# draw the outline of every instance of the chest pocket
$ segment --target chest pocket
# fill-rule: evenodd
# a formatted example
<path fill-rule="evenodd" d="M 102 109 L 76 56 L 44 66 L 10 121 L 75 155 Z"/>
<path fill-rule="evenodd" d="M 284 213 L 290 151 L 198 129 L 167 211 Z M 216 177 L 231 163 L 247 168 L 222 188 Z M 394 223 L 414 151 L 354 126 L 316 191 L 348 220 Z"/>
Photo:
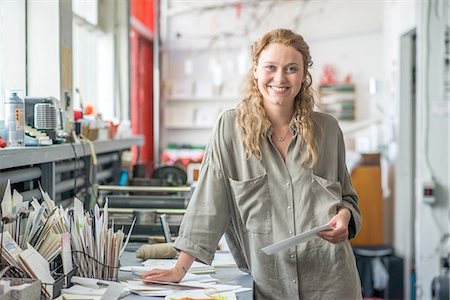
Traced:
<path fill-rule="evenodd" d="M 271 209 L 269 192 L 267 174 L 262 175 L 262 176 L 243 181 L 239 181 L 229 178 L 230 184 L 233 191 L 235 201 L 240 214 L 247 230 L 253 233 L 262 234 L 272 233 L 271 214 Z"/>
<path fill-rule="evenodd" d="M 314 213 L 319 216 L 327 216 L 323 221 L 329 221 L 325 219 L 332 216 L 336 213 L 338 207 L 342 201 L 342 191 L 340 182 L 334 181 L 329 180 L 316 175 L 312 173 L 311 198 L 314 204 Z"/>

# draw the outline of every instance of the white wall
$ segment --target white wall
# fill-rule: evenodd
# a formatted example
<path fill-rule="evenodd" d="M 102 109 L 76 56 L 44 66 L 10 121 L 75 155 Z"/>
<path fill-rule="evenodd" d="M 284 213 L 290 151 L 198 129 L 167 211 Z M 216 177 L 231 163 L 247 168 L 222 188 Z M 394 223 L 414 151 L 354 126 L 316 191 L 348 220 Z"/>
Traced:
<path fill-rule="evenodd" d="M 417 282 L 416 287 L 417 299 L 431 299 L 431 280 L 441 272 L 440 257 L 450 250 L 443 237 L 449 232 L 449 154 L 449 129 L 448 106 L 450 99 L 444 95 L 444 78 L 447 74 L 444 68 L 444 24 L 449 22 L 450 11 L 446 1 L 426 1 L 424 2 L 399 2 L 386 4 L 386 60 L 387 100 L 396 103 L 393 109 L 394 124 L 397 130 L 399 124 L 401 131 L 397 131 L 400 151 L 394 158 L 398 159 L 397 190 L 395 209 L 395 233 L 394 244 L 398 253 L 405 258 L 405 282 L 408 286 L 412 266 L 414 266 L 417 274 Z M 407 84 L 399 81 L 399 74 L 403 67 L 399 65 L 399 37 L 417 26 L 416 87 L 416 101 L 403 97 L 400 103 L 400 87 Z M 423 182 L 433 179 L 436 185 L 436 203 L 432 205 L 424 204 L 423 189 Z M 411 156 L 402 152 L 406 149 L 413 150 L 414 166 L 409 166 Z M 406 126 L 409 121 L 416 131 Z M 405 111 L 416 112 L 415 116 Z M 403 134 L 414 134 L 413 138 Z M 407 89 L 402 91 L 406 94 L 410 92 Z"/>
<path fill-rule="evenodd" d="M 393 217 L 393 245 L 396 253 L 404 259 L 404 275 L 405 299 L 409 299 L 411 287 L 410 280 L 415 258 L 414 247 L 414 187 L 414 163 L 415 151 L 413 143 L 416 134 L 411 124 L 415 124 L 415 118 L 412 114 L 416 102 L 409 98 L 413 85 L 412 79 L 413 75 L 409 69 L 405 70 L 406 66 L 400 64 L 401 60 L 405 61 L 416 59 L 405 55 L 401 57 L 400 42 L 401 36 L 416 28 L 417 21 L 416 12 L 418 3 L 393 1 L 384 3 L 384 27 L 383 50 L 385 54 L 384 59 L 384 76 L 383 80 L 384 92 L 384 98 L 381 102 L 386 111 L 386 132 L 391 132 L 391 137 L 387 137 L 389 148 L 388 152 L 390 165 L 395 171 L 395 185 L 393 189 L 395 197 L 390 198 L 385 207 L 390 210 Z M 402 89 L 403 102 L 400 102 L 401 87 Z M 404 82 L 399 81 L 402 74 Z M 397 149 L 402 152 L 397 153 Z"/>
<path fill-rule="evenodd" d="M 356 87 L 356 113 L 357 119 L 362 120 L 370 117 L 372 105 L 370 102 L 369 87 L 369 79 L 374 78 L 381 81 L 383 77 L 383 33 L 380 31 L 366 33 L 356 34 L 346 36 L 332 37 L 310 41 L 311 51 L 314 60 L 313 71 L 313 82 L 318 83 L 324 66 L 330 64 L 336 68 L 337 72 L 337 79 L 342 80 L 346 75 L 350 75 Z"/>
<path fill-rule="evenodd" d="M 445 29 L 450 22 L 450 5 L 448 1 L 427 1 L 418 3 L 420 9 L 417 35 L 418 39 L 417 92 L 417 118 L 418 128 L 417 137 L 416 184 L 416 254 L 417 288 L 419 299 L 431 299 L 430 286 L 433 277 L 440 275 L 441 269 L 440 256 L 448 256 L 449 250 L 448 235 L 450 230 L 449 201 L 449 137 L 449 106 L 450 100 L 444 92 L 444 78 L 448 76 L 445 66 L 445 48 L 444 43 Z M 436 185 L 435 192 L 435 203 L 431 205 L 424 202 L 423 193 L 423 183 L 432 179 Z"/>
<path fill-rule="evenodd" d="M 383 76 L 383 41 L 382 29 L 383 3 L 378 1 L 363 2 L 353 1 L 265 1 L 250 3 L 243 3 L 239 12 L 234 4 L 229 1 L 222 2 L 201 0 L 203 1 L 162 1 L 162 40 L 163 52 L 162 61 L 163 95 L 170 91 L 174 94 L 191 93 L 193 81 L 197 94 L 200 89 L 203 97 L 207 94 L 216 97 L 213 86 L 215 76 L 211 69 L 214 60 L 219 62 L 223 79 L 222 96 L 235 98 L 234 104 L 238 102 L 243 76 L 251 65 L 249 54 L 250 45 L 266 32 L 279 27 L 290 28 L 302 34 L 310 45 L 314 65 L 312 71 L 316 86 L 324 64 L 332 64 L 337 72 L 337 79 L 342 81 L 347 74 L 351 75 L 356 86 L 357 94 L 356 110 L 358 119 L 367 119 L 372 113 L 368 90 L 368 83 L 370 78 L 381 80 Z M 176 134 L 172 131 L 166 132 L 162 123 L 162 147 L 168 142 L 177 142 L 187 131 Z M 207 141 L 211 131 L 202 129 L 198 131 L 198 141 Z M 185 73 L 185 60 L 193 61 L 193 71 L 190 75 Z M 173 103 L 166 104 L 163 99 L 163 109 L 169 110 Z"/>

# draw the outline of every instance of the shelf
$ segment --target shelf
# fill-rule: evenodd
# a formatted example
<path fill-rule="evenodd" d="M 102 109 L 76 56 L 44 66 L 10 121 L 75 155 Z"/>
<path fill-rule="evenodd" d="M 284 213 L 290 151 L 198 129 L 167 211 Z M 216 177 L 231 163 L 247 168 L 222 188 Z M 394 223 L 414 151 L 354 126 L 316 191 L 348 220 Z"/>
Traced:
<path fill-rule="evenodd" d="M 201 96 L 197 97 L 191 96 L 181 96 L 179 97 L 173 96 L 165 98 L 164 99 L 163 101 L 172 102 L 212 102 L 238 102 L 238 96 L 234 97 L 210 96 Z"/>
<path fill-rule="evenodd" d="M 355 119 L 355 88 L 353 84 L 331 84 L 329 85 L 323 85 L 319 86 L 319 105 L 320 109 L 324 112 L 332 115 L 339 120 L 344 120 L 351 121 Z"/>
<path fill-rule="evenodd" d="M 214 126 L 215 125 L 192 125 L 180 126 L 174 125 L 172 126 L 165 126 L 166 129 L 171 130 L 212 130 Z"/>
<path fill-rule="evenodd" d="M 3 169 L 28 165 L 44 163 L 74 158 L 74 150 L 78 156 L 81 157 L 85 155 L 90 155 L 89 145 L 85 144 L 83 149 L 83 144 L 73 144 L 75 151 L 69 143 L 64 144 L 57 144 L 49 146 L 17 148 L 8 148 L 0 150 L 0 169 Z M 143 136 L 136 136 L 129 138 L 123 138 L 114 140 L 96 141 L 94 143 L 95 152 L 98 154 L 111 152 L 130 148 L 131 146 L 142 145 L 143 143 Z"/>
<path fill-rule="evenodd" d="M 368 119 L 355 121 L 357 120 L 350 121 L 344 120 L 346 121 L 339 121 L 339 124 L 343 133 L 346 135 L 356 133 L 356 132 L 368 129 L 370 126 L 379 124 L 383 121 L 383 117 L 381 116 L 375 116 Z"/>

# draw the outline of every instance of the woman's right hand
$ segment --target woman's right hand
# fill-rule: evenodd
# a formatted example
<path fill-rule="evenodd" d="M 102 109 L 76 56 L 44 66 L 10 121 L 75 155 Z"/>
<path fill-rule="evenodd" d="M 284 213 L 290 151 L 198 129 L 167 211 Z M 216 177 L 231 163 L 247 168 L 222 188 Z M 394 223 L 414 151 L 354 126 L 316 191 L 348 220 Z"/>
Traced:
<path fill-rule="evenodd" d="M 181 281 L 194 261 L 194 257 L 184 251 L 180 251 L 180 253 L 176 264 L 173 268 L 169 269 L 154 269 L 150 271 L 144 272 L 139 276 L 144 279 L 155 281 L 177 282 Z"/>
<path fill-rule="evenodd" d="M 185 273 L 183 270 L 180 270 L 176 267 L 169 269 L 155 269 L 145 272 L 141 273 L 140 277 L 143 279 L 148 280 L 156 281 L 175 282 L 179 282 L 184 277 Z"/>

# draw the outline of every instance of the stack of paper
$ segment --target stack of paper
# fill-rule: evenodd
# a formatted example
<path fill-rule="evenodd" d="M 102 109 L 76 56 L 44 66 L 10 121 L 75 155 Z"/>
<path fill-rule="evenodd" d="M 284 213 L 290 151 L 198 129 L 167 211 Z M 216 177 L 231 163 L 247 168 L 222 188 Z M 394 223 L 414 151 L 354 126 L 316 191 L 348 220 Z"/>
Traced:
<path fill-rule="evenodd" d="M 62 206 L 56 207 L 54 201 L 50 198 L 48 194 L 41 189 L 41 192 L 44 200 L 41 204 L 34 198 L 32 199 L 31 204 L 32 210 L 29 214 L 23 236 L 20 240 L 20 244 L 22 248 L 26 248 L 27 244 L 32 245 L 47 261 L 51 262 L 58 256 L 61 251 L 61 234 L 69 232 L 68 213 L 68 209 L 64 210 Z"/>
<path fill-rule="evenodd" d="M 75 276 L 71 278 L 74 285 L 69 288 L 61 290 L 63 295 L 64 295 L 63 299 L 106 299 L 110 300 L 117 299 L 127 295 L 131 292 L 125 286 L 117 282 L 107 281 L 90 278 L 86 278 Z"/>
<path fill-rule="evenodd" d="M 53 284 L 55 280 L 51 274 L 49 263 L 56 258 L 61 251 L 61 234 L 68 232 L 67 213 L 62 207 L 55 207 L 55 205 L 48 195 L 41 190 L 44 200 L 41 205 L 34 197 L 31 203 L 31 210 L 28 211 L 29 202 L 23 202 L 23 198 L 15 189 L 11 196 L 11 189 L 9 181 L 1 204 L 1 208 L 3 217 L 11 221 L 5 225 L 4 232 L 0 234 L 2 241 L 2 255 L 4 259 L 9 265 L 19 269 L 26 273 L 32 278 L 38 278 L 44 283 Z M 25 228 L 23 234 L 19 234 L 18 226 L 23 222 L 20 218 L 22 212 L 29 213 L 27 219 L 23 220 L 25 224 Z M 53 290 L 51 285 L 46 285 L 42 290 L 45 295 L 51 298 Z"/>
<path fill-rule="evenodd" d="M 237 266 L 231 253 L 231 252 L 226 251 L 222 252 L 216 252 L 214 256 L 214 258 L 212 262 L 212 266 L 216 268 L 236 267 L 238 267 Z"/>
<path fill-rule="evenodd" d="M 74 214 L 71 227 L 73 250 L 77 251 L 74 257 L 76 265 L 77 263 L 79 274 L 84 277 L 116 279 L 118 275 L 118 271 L 119 259 L 125 248 L 130 236 L 135 223 L 134 219 L 127 236 L 125 243 L 123 243 L 125 234 L 121 228 L 115 232 L 113 231 L 114 225 L 114 221 L 109 229 L 108 226 L 108 202 L 107 198 L 102 214 L 97 204 L 94 207 L 93 214 L 84 211 L 83 204 L 79 199 L 74 198 Z"/>
<path fill-rule="evenodd" d="M 252 290 L 249 288 L 243 288 L 242 286 L 238 285 L 219 284 L 214 281 L 189 281 L 185 279 L 178 283 L 143 280 L 131 280 L 122 283 L 133 293 L 144 296 L 179 296 L 189 294 L 209 294 L 210 298 L 212 294 L 216 295 L 220 293 L 229 292 L 237 293 Z"/>
<path fill-rule="evenodd" d="M 184 300 L 188 299 L 195 300 L 218 299 L 223 300 L 236 300 L 236 293 L 234 292 L 219 292 L 213 293 L 206 291 L 196 292 L 190 291 L 186 291 L 184 292 L 179 292 L 169 295 L 165 297 L 165 300 Z"/>
<path fill-rule="evenodd" d="M 214 266 L 211 266 L 204 264 L 196 262 L 193 262 L 195 263 L 191 266 L 190 271 L 191 272 L 194 274 L 206 274 L 215 273 L 215 269 Z"/>
<path fill-rule="evenodd" d="M 1 214 L 2 218 L 8 219 L 12 221 L 17 214 L 27 209 L 28 202 L 23 202 L 23 197 L 15 190 L 11 194 L 11 189 L 10 180 L 8 180 L 3 197 L 1 203 Z M 13 222 L 4 224 L 4 231 L 8 231 L 10 233 L 14 240 L 18 241 L 18 236 L 19 234 L 17 228 L 17 222 Z"/>
<path fill-rule="evenodd" d="M 22 251 L 22 250 L 19 246 L 14 240 L 9 233 L 10 232 L 5 231 L 4 234 L 0 233 L 0 238 L 2 241 L 2 255 L 6 262 L 11 266 L 22 268 L 19 261 L 19 255 Z"/>
<path fill-rule="evenodd" d="M 19 254 L 19 259 L 23 268 L 32 278 L 36 278 L 40 279 L 44 283 L 49 284 L 53 284 L 55 281 L 50 272 L 49 262 L 37 252 L 32 246 L 28 244 L 28 248 Z M 43 291 L 48 297 L 53 298 L 53 285 L 45 285 Z"/>
<path fill-rule="evenodd" d="M 176 263 L 176 260 L 170 259 L 148 259 L 142 263 L 144 266 L 149 268 L 150 269 L 169 269 L 174 267 Z M 216 271 L 215 270 L 214 266 L 211 266 L 195 261 L 194 262 L 190 268 L 189 271 L 194 274 L 206 274 L 213 273 Z"/>

